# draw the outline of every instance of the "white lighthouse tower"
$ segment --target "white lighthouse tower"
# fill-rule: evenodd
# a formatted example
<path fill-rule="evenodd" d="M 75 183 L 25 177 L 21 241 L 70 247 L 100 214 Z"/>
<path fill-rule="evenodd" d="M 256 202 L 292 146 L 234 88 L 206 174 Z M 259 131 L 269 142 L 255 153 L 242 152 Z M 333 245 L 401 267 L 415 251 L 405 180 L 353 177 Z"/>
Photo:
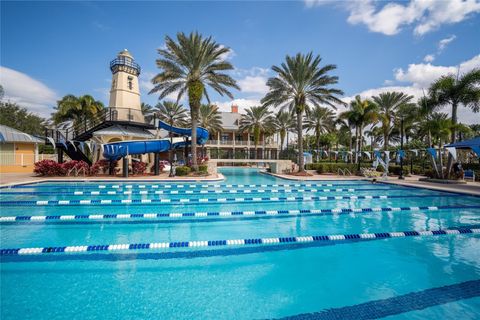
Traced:
<path fill-rule="evenodd" d="M 144 117 L 141 110 L 141 106 L 138 75 L 140 75 L 141 68 L 134 60 L 132 56 L 127 49 L 125 49 L 119 53 L 115 59 L 110 62 L 110 67 L 112 74 L 112 86 L 110 92 L 109 108 L 113 111 L 113 116 L 116 121 L 144 122 Z"/>

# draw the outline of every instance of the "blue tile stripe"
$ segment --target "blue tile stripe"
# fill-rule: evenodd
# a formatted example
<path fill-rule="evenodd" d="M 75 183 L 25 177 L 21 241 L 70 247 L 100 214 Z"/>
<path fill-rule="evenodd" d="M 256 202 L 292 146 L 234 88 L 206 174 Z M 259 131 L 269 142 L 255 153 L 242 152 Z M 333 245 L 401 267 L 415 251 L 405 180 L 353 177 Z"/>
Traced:
<path fill-rule="evenodd" d="M 70 196 L 91 195 L 95 196 L 100 195 L 135 195 L 158 194 L 180 195 L 193 194 L 216 194 L 249 193 L 286 193 L 309 192 L 313 193 L 320 192 L 353 192 L 368 191 L 391 190 L 402 190 L 401 187 L 385 187 L 381 188 L 326 188 L 322 189 L 310 188 L 298 188 L 294 189 L 288 188 L 264 189 L 221 189 L 207 190 L 209 189 L 201 190 L 131 190 L 121 191 L 117 190 L 111 191 L 77 191 L 61 192 L 32 191 L 10 192 L 0 192 L 0 195 L 65 195 Z"/>
<path fill-rule="evenodd" d="M 235 217 L 246 216 L 279 216 L 304 214 L 327 215 L 339 215 L 376 212 L 414 211 L 428 211 L 462 209 L 480 209 L 480 206 L 453 205 L 455 206 L 431 206 L 409 207 L 381 207 L 359 208 L 344 208 L 322 209 L 276 210 L 238 211 L 195 212 L 179 213 L 172 213 L 114 214 L 53 215 L 43 216 L 39 215 L 33 216 L 0 216 L 0 223 L 8 223 L 17 222 L 17 223 L 62 221 L 81 220 L 108 220 L 112 219 L 121 220 L 125 219 L 132 220 L 154 219 L 173 218 L 193 218 L 216 217 L 227 217 L 231 216 Z"/>
<path fill-rule="evenodd" d="M 373 199 L 382 199 L 430 197 L 438 197 L 438 195 L 382 195 L 376 196 L 367 195 L 363 196 L 309 196 L 301 197 L 297 196 L 285 197 L 252 197 L 230 198 L 196 198 L 156 199 L 104 199 L 62 200 L 49 200 L 27 201 L 0 201 L 0 206 L 41 206 L 50 205 L 57 206 L 80 205 L 111 205 L 134 204 L 164 204 L 213 203 L 238 202 L 256 202 L 311 201 L 344 200 Z M 460 195 L 454 194 L 449 195 L 444 195 L 441 197 L 459 197 Z"/>
<path fill-rule="evenodd" d="M 360 183 L 347 183 L 343 184 L 335 183 L 299 183 L 277 184 L 194 184 L 174 184 L 170 183 L 160 184 L 134 184 L 94 185 L 89 186 L 83 185 L 75 185 L 69 186 L 68 183 L 64 185 L 48 185 L 20 185 L 9 187 L 13 189 L 32 188 L 71 188 L 92 189 L 124 189 L 122 188 L 131 189 L 146 189 L 148 188 L 157 189 L 161 188 L 166 189 L 185 189 L 192 188 L 196 189 L 203 188 L 218 188 L 222 189 L 229 188 L 238 188 L 281 187 L 333 187 L 356 186 L 372 185 L 371 183 L 366 181 L 360 181 Z"/>
<path fill-rule="evenodd" d="M 102 245 L 65 246 L 55 247 L 41 247 L 23 248 L 1 249 L 0 256 L 19 255 L 34 255 L 54 253 L 67 253 L 71 254 L 96 251 L 119 251 L 123 252 L 143 250 L 152 250 L 176 248 L 195 248 L 208 247 L 237 246 L 262 245 L 277 245 L 293 243 L 304 243 L 353 240 L 357 241 L 377 239 L 409 237 L 418 237 L 467 234 L 480 234 L 480 228 L 461 228 L 459 229 L 451 229 L 428 231 L 412 231 L 396 232 L 368 233 L 337 235 L 299 236 L 283 237 L 262 238 L 240 239 L 218 240 L 190 241 L 181 241 L 154 243 L 116 244 Z"/>

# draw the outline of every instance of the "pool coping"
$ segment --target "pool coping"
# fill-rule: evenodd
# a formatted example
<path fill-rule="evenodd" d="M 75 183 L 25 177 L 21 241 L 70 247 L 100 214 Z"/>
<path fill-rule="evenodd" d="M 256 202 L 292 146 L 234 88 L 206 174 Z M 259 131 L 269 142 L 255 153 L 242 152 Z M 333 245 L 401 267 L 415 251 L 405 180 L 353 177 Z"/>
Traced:
<path fill-rule="evenodd" d="M 115 177 L 109 178 L 104 177 L 100 178 L 91 177 L 71 177 L 70 179 L 66 178 L 46 178 L 38 177 L 38 179 L 34 179 L 20 182 L 13 182 L 4 184 L 0 184 L 0 189 L 5 188 L 22 185 L 39 184 L 43 183 L 60 182 L 106 182 L 145 182 L 143 183 L 152 182 L 160 183 L 179 182 L 194 182 L 198 183 L 203 182 L 217 182 L 226 180 L 223 174 L 217 173 L 217 178 L 208 178 L 194 177 L 190 178 L 166 179 L 153 179 L 155 178 L 147 179 L 127 179 Z"/>
<path fill-rule="evenodd" d="M 381 183 L 392 185 L 397 185 L 401 186 L 414 188 L 425 189 L 436 191 L 440 191 L 458 194 L 473 196 L 480 196 L 480 184 L 478 190 L 472 190 L 458 189 L 458 185 L 442 184 L 438 185 L 431 182 L 419 181 L 413 180 L 403 180 L 393 179 L 381 180 L 381 179 L 376 182 Z M 276 177 L 276 178 L 293 181 L 300 181 L 302 182 L 313 181 L 371 181 L 372 180 L 364 177 L 358 177 L 354 176 L 346 178 L 335 176 L 329 176 L 325 175 L 320 179 L 318 179 L 318 175 L 310 177 L 287 176 L 279 174 L 271 173 L 263 170 L 259 172 L 261 173 Z"/>

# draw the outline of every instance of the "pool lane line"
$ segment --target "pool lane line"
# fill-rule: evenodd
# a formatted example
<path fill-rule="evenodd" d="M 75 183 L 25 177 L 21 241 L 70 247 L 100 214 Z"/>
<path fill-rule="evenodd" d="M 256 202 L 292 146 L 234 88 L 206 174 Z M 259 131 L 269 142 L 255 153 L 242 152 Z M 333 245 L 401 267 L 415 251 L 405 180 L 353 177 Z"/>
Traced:
<path fill-rule="evenodd" d="M 309 201 L 345 200 L 374 199 L 385 199 L 438 197 L 438 195 L 384 195 L 376 196 L 366 195 L 364 196 L 319 196 L 297 197 L 253 197 L 231 198 L 203 198 L 193 199 L 185 198 L 163 199 L 102 199 L 62 200 L 49 200 L 27 201 L 0 201 L 0 206 L 59 206 L 82 205 L 106 205 L 139 204 L 143 205 L 150 204 L 178 204 L 233 203 L 258 202 L 278 202 Z M 461 195 L 452 194 L 442 196 L 442 198 L 449 197 L 458 197 Z"/>
<path fill-rule="evenodd" d="M 159 188 L 168 189 L 173 189 L 177 188 L 181 189 L 194 188 L 233 188 L 231 187 L 240 188 L 247 188 L 270 187 L 300 187 L 304 186 L 311 187 L 327 187 L 369 185 L 372 183 L 365 181 L 362 183 L 354 183 L 336 184 L 332 183 L 324 184 L 311 183 L 271 184 L 171 184 L 141 184 L 135 185 L 131 184 L 127 185 L 114 185 L 74 186 L 63 185 L 55 186 L 36 186 L 32 187 L 24 186 L 13 186 L 12 189 L 33 188 L 71 188 L 94 189 L 145 189 L 151 188 L 155 189 Z"/>
<path fill-rule="evenodd" d="M 120 214 L 101 214 L 79 215 L 59 215 L 37 216 L 0 216 L 0 223 L 21 223 L 36 222 L 59 221 L 86 220 L 108 220 L 112 219 L 117 220 L 132 220 L 159 219 L 170 218 L 168 219 L 187 218 L 224 217 L 257 216 L 277 216 L 309 214 L 318 215 L 338 215 L 356 213 L 385 212 L 408 211 L 433 211 L 453 209 L 480 209 L 480 206 L 473 206 L 457 205 L 455 206 L 431 206 L 409 207 L 383 207 L 361 208 L 343 208 L 321 209 L 275 210 L 239 211 L 192 212 L 184 213 L 170 213 Z"/>
<path fill-rule="evenodd" d="M 12 195 L 65 195 L 69 196 L 88 195 L 135 195 L 158 194 L 174 195 L 195 194 L 221 194 L 254 193 L 292 193 L 297 192 L 302 193 L 339 192 L 358 192 L 363 191 L 396 190 L 401 190 L 404 188 L 392 187 L 386 187 L 382 188 L 339 188 L 317 189 L 313 188 L 309 189 L 292 189 L 288 188 L 274 189 L 230 189 L 222 190 L 224 189 L 216 190 L 139 190 L 117 191 L 80 191 L 58 192 L 36 191 L 28 192 L 30 191 L 12 192 L 0 192 L 0 196 L 5 195 L 11 196 Z"/>
<path fill-rule="evenodd" d="M 42 247 L 0 249 L 0 256 L 17 255 L 34 255 L 56 253 L 63 253 L 74 254 L 80 252 L 105 251 L 128 251 L 151 250 L 178 248 L 222 247 L 227 246 L 272 245 L 279 245 L 293 243 L 301 243 L 322 242 L 352 240 L 367 240 L 391 238 L 414 237 L 467 234 L 480 234 L 480 228 L 461 228 L 457 229 L 442 229 L 431 231 L 401 231 L 374 233 L 346 234 L 328 235 L 301 236 L 258 238 L 215 240 L 183 241 L 148 243 L 118 244 L 96 245 L 66 246 Z"/>

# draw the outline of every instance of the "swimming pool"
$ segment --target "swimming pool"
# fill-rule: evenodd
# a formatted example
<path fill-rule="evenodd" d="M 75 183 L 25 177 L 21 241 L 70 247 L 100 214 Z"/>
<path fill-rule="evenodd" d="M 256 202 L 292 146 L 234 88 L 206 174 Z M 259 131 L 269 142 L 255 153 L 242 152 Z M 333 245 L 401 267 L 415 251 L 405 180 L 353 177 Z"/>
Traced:
<path fill-rule="evenodd" d="M 120 319 L 250 319 L 291 317 L 295 319 L 402 319 L 449 318 L 475 319 L 480 317 L 480 204 L 478 197 L 383 184 L 372 185 L 366 181 L 325 181 L 299 182 L 279 179 L 259 173 L 254 169 L 222 168 L 226 180 L 218 183 L 186 183 L 170 184 L 136 181 L 117 182 L 43 183 L 1 189 L 1 319 Z"/>

